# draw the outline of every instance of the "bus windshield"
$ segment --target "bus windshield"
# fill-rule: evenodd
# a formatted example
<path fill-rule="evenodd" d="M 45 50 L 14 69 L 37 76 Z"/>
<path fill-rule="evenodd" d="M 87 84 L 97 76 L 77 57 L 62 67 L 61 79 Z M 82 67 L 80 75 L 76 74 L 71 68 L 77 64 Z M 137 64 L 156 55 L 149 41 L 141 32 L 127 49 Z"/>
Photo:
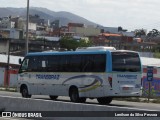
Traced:
<path fill-rule="evenodd" d="M 141 64 L 140 59 L 138 53 L 128 52 L 112 52 L 112 71 L 125 72 L 140 72 L 141 70 Z"/>

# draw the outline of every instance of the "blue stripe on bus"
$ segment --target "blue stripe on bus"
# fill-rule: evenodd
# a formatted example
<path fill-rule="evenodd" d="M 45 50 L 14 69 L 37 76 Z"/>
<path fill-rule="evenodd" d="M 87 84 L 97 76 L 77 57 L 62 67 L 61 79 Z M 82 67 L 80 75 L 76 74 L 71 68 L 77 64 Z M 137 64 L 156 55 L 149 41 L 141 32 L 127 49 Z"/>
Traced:
<path fill-rule="evenodd" d="M 107 72 L 112 72 L 112 57 L 111 52 L 108 52 L 107 57 L 107 64 L 106 68 Z"/>

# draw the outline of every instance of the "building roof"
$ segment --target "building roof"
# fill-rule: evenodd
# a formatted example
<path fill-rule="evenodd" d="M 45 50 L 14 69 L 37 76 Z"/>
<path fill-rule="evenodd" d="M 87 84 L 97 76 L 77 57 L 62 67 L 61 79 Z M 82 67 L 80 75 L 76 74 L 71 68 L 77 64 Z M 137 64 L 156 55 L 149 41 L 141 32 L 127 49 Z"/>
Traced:
<path fill-rule="evenodd" d="M 41 38 L 44 39 L 44 38 L 49 41 L 59 41 L 60 39 L 60 37 L 56 37 L 44 36 L 37 36 L 37 38 Z"/>
<path fill-rule="evenodd" d="M 102 33 L 101 35 L 108 37 L 113 36 L 117 36 L 115 37 L 119 36 L 118 37 L 123 35 L 119 34 L 115 34 L 111 33 L 113 34 L 109 33 Z"/>
<path fill-rule="evenodd" d="M 135 36 L 134 32 L 121 32 L 121 33 L 123 36 L 134 37 Z"/>
<path fill-rule="evenodd" d="M 156 58 L 151 58 L 145 57 L 141 57 L 142 65 L 145 66 L 149 66 L 160 67 L 160 59 Z"/>
<path fill-rule="evenodd" d="M 10 55 L 10 62 L 8 63 L 12 64 L 19 65 L 19 58 L 23 59 L 25 57 L 15 56 Z M 0 63 L 7 63 L 8 57 L 8 55 L 0 54 Z"/>
<path fill-rule="evenodd" d="M 68 26 L 71 27 L 84 27 L 84 24 L 80 23 L 68 23 Z"/>

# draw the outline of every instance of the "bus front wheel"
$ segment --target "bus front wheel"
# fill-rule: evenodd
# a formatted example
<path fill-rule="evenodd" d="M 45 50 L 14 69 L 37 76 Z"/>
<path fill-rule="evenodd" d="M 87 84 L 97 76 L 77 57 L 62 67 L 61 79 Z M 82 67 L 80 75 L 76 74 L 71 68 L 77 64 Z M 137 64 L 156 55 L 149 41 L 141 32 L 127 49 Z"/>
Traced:
<path fill-rule="evenodd" d="M 57 96 L 50 96 L 52 95 L 49 96 L 51 100 L 55 100 L 59 97 Z"/>
<path fill-rule="evenodd" d="M 97 101 L 100 103 L 98 104 L 105 105 L 110 104 L 111 103 L 113 98 L 111 97 L 99 97 L 101 98 L 97 98 Z"/>
<path fill-rule="evenodd" d="M 84 103 L 86 100 L 86 98 L 82 97 L 81 99 L 79 96 L 78 89 L 74 87 L 73 89 L 72 87 L 69 93 L 70 95 L 70 100 L 73 102 L 80 103 Z"/>
<path fill-rule="evenodd" d="M 29 95 L 28 90 L 26 86 L 22 87 L 21 91 L 22 97 L 27 98 L 31 98 L 31 95 Z"/>

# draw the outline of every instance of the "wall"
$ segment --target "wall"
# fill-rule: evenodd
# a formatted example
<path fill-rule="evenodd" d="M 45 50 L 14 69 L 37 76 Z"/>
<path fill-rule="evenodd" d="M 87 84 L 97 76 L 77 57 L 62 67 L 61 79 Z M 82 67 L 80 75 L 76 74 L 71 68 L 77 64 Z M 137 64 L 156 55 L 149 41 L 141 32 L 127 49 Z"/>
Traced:
<path fill-rule="evenodd" d="M 17 85 L 17 76 L 18 70 L 9 70 L 8 76 L 8 83 L 7 81 L 7 75 L 6 77 L 7 73 L 7 70 L 6 72 L 5 68 L 0 68 L 0 87 L 4 87 L 7 86 L 7 82 L 8 84 L 8 86 L 11 87 L 16 87 Z"/>
<path fill-rule="evenodd" d="M 5 53 L 5 54 L 8 53 L 8 40 L 4 40 L 0 42 L 0 54 Z"/>
<path fill-rule="evenodd" d="M 141 57 L 146 57 L 153 58 L 153 53 L 151 52 L 139 52 Z"/>
<path fill-rule="evenodd" d="M 98 36 L 100 33 L 100 29 L 92 27 L 69 27 L 69 32 L 75 32 L 76 35 L 81 36 Z"/>
<path fill-rule="evenodd" d="M 18 70 L 10 70 L 9 73 L 9 87 L 17 87 L 17 76 Z"/>
<path fill-rule="evenodd" d="M 17 39 L 19 39 L 20 38 L 19 33 L 20 35 L 20 31 L 18 31 L 15 29 L 11 29 L 10 32 L 10 38 Z"/>
<path fill-rule="evenodd" d="M 0 87 L 3 86 L 4 86 L 4 77 L 5 69 L 4 68 L 0 68 Z"/>
<path fill-rule="evenodd" d="M 153 81 L 151 81 L 151 96 L 160 96 L 160 68 L 154 67 L 154 69 L 153 74 L 154 72 L 153 77 Z M 148 96 L 149 84 L 149 82 L 147 80 L 147 68 L 146 66 L 143 70 L 143 94 L 144 96 Z"/>
<path fill-rule="evenodd" d="M 36 23 L 29 23 L 28 25 L 28 29 L 31 30 L 36 31 L 37 26 Z M 26 24 L 24 24 L 23 27 L 24 30 L 26 30 Z"/>

